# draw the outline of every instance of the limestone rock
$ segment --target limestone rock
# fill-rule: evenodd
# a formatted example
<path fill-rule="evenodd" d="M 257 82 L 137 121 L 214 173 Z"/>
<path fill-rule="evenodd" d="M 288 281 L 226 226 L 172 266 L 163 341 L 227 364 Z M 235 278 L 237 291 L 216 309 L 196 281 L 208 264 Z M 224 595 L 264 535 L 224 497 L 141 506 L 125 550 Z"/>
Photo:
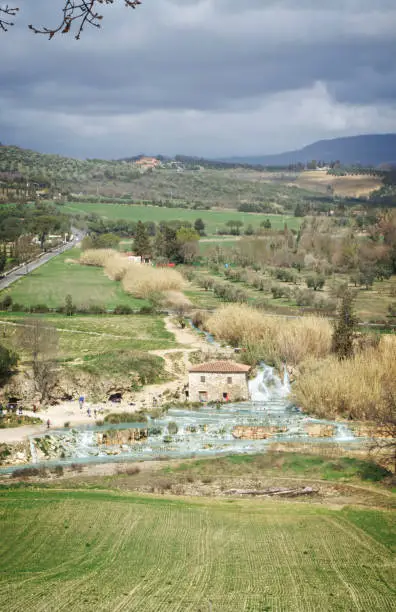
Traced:
<path fill-rule="evenodd" d="M 310 423 L 305 423 L 304 428 L 305 432 L 308 436 L 317 438 L 332 437 L 335 435 L 335 426 L 328 424 L 317 423 L 309 422 Z"/>
<path fill-rule="evenodd" d="M 279 433 L 283 433 L 287 431 L 287 427 L 267 426 L 235 426 L 232 432 L 233 437 L 238 439 L 259 440 L 267 439 L 268 438 Z"/>

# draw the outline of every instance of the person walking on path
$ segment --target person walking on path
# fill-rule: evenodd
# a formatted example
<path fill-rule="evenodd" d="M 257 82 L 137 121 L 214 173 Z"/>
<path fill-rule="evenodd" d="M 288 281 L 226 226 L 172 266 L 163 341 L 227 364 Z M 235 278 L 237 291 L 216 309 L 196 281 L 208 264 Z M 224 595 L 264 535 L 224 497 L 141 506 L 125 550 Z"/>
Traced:
<path fill-rule="evenodd" d="M 84 396 L 80 396 L 79 398 L 79 402 L 80 410 L 82 410 L 84 405 Z"/>
<path fill-rule="evenodd" d="M 48 419 L 46 425 L 47 423 L 47 429 L 49 429 L 51 424 L 50 419 Z"/>

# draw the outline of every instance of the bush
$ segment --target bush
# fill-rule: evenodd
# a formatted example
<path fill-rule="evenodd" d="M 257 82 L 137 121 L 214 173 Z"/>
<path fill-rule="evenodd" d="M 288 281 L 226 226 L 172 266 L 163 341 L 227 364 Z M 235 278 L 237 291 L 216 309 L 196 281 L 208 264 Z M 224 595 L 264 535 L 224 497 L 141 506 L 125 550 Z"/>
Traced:
<path fill-rule="evenodd" d="M 117 305 L 114 310 L 114 314 L 119 315 L 128 315 L 133 313 L 133 309 L 129 306 L 127 305 Z"/>
<path fill-rule="evenodd" d="M 50 309 L 46 304 L 37 304 L 29 307 L 29 311 L 32 313 L 47 313 L 51 310 Z"/>
<path fill-rule="evenodd" d="M 297 279 L 297 277 L 296 273 L 292 270 L 287 269 L 283 268 L 279 268 L 274 271 L 274 274 L 275 278 L 283 282 L 295 283 Z"/>
<path fill-rule="evenodd" d="M 284 298 L 288 299 L 290 296 L 290 292 L 289 288 L 284 286 L 278 285 L 272 285 L 271 290 L 274 299 Z"/>
<path fill-rule="evenodd" d="M 105 306 L 103 306 L 103 305 L 92 304 L 87 307 L 86 312 L 90 314 L 94 314 L 97 315 L 102 314 L 106 314 L 107 310 Z"/>
<path fill-rule="evenodd" d="M 315 291 L 324 287 L 325 283 L 325 277 L 322 275 L 316 274 L 318 275 L 311 275 L 306 278 L 306 283 L 308 288 L 312 288 Z"/>
<path fill-rule="evenodd" d="M 112 413 L 106 416 L 103 423 L 114 424 L 126 423 L 143 422 L 147 422 L 147 418 L 145 414 L 138 412 L 134 413 L 124 412 L 119 413 Z"/>
<path fill-rule="evenodd" d="M 176 435 L 178 432 L 178 427 L 176 423 L 176 422 L 172 422 L 174 421 L 168 423 L 168 433 L 171 435 Z"/>
<path fill-rule="evenodd" d="M 2 301 L 0 303 L 0 309 L 3 310 L 9 310 L 12 305 L 13 301 L 11 296 L 10 295 L 6 295 Z"/>
<path fill-rule="evenodd" d="M 64 469 L 62 465 L 56 465 L 52 470 L 52 471 L 57 477 L 63 476 L 64 472 Z"/>

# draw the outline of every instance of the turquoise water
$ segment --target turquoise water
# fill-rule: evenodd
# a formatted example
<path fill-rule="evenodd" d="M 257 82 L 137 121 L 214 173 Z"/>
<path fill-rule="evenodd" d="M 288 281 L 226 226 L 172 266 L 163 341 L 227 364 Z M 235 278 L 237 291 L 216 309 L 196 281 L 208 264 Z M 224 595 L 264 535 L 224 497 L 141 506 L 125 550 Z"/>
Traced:
<path fill-rule="evenodd" d="M 272 442 L 336 443 L 355 446 L 360 443 L 345 424 L 310 418 L 289 402 L 290 388 L 286 367 L 282 379 L 270 367 L 263 365 L 255 379 L 249 382 L 251 401 L 237 404 L 224 404 L 219 407 L 203 405 L 199 410 L 170 409 L 165 418 L 156 420 L 152 419 L 145 423 L 128 423 L 99 426 L 89 425 L 69 430 L 62 429 L 30 439 L 32 464 L 43 463 L 49 465 L 56 463 L 94 463 L 124 460 L 151 460 L 159 458 L 204 457 L 234 453 L 249 453 L 264 452 Z M 106 445 L 101 443 L 101 433 L 106 432 L 124 431 L 131 429 L 148 429 L 148 437 L 140 441 Z M 273 432 L 268 439 L 260 440 L 237 439 L 233 434 L 238 426 L 258 426 L 271 428 Z M 324 438 L 309 437 L 306 427 L 315 424 L 333 425 L 333 436 Z M 50 456 L 47 460 L 38 450 L 44 436 L 51 446 Z M 10 471 L 9 467 L 0 471 Z"/>

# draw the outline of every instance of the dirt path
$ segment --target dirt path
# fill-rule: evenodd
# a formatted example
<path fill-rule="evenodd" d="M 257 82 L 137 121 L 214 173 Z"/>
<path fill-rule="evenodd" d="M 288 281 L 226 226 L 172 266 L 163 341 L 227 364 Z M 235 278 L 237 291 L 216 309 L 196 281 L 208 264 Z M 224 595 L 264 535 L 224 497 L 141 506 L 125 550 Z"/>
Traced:
<path fill-rule="evenodd" d="M 159 384 L 149 385 L 136 394 L 136 409 L 152 407 L 157 401 L 163 401 L 164 396 L 179 394 L 181 402 L 185 400 L 184 387 L 188 381 L 188 370 L 191 364 L 190 358 L 192 353 L 201 352 L 204 360 L 212 358 L 220 351 L 216 344 L 210 344 L 197 333 L 188 327 L 182 329 L 176 324 L 171 316 L 165 317 L 165 324 L 166 330 L 173 334 L 177 343 L 182 346 L 180 348 L 163 350 L 153 350 L 148 353 L 162 357 L 165 361 L 165 366 L 167 373 L 175 379 L 171 381 Z M 222 349 L 222 354 L 232 352 Z"/>

